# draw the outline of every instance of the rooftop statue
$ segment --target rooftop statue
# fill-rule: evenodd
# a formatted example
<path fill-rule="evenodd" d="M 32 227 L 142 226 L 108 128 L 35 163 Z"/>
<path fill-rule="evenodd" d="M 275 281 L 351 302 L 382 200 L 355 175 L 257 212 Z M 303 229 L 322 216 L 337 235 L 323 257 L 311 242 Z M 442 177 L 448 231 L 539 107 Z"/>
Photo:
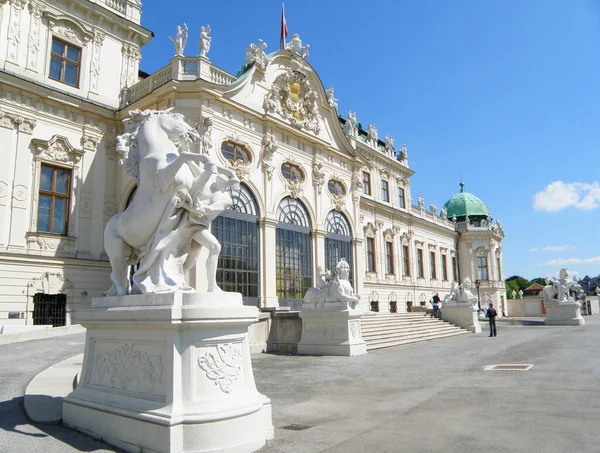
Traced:
<path fill-rule="evenodd" d="M 574 281 L 569 280 L 569 273 L 567 268 L 560 269 L 559 279 L 556 279 L 552 285 L 547 285 L 543 290 L 543 296 L 545 305 L 552 304 L 561 304 L 578 303 L 578 299 L 584 297 L 585 293 L 582 287 Z M 570 294 L 572 290 L 575 294 L 574 295 Z"/>
<path fill-rule="evenodd" d="M 124 120 L 126 132 L 117 138 L 117 150 L 127 171 L 138 183 L 134 199 L 124 211 L 113 216 L 106 225 L 104 237 L 105 245 L 112 269 L 111 278 L 113 284 L 106 295 L 146 294 L 168 292 L 191 292 L 195 290 L 185 283 L 185 273 L 196 264 L 202 246 L 209 251 L 206 267 L 209 292 L 220 291 L 216 283 L 216 270 L 220 245 L 209 229 L 211 221 L 233 202 L 228 191 L 239 188 L 239 180 L 233 171 L 220 166 L 208 156 L 190 151 L 190 144 L 200 139 L 198 132 L 186 123 L 183 116 L 168 109 L 163 111 L 147 110 L 129 111 L 130 117 Z M 139 266 L 133 276 L 132 288 L 128 289 L 127 266 L 139 261 Z"/>
<path fill-rule="evenodd" d="M 338 105 L 337 100 L 334 96 L 334 88 L 333 86 L 326 90 L 326 93 L 328 104 L 337 109 Z"/>
<path fill-rule="evenodd" d="M 391 135 L 386 135 L 384 141 L 385 139 L 385 148 L 386 152 L 393 155 L 394 153 L 394 141 Z"/>
<path fill-rule="evenodd" d="M 267 48 L 267 44 L 260 38 L 258 44 L 251 43 L 246 51 L 246 55 L 245 64 L 248 66 L 254 63 L 255 64 L 262 69 L 264 69 L 268 63 L 268 58 L 265 49 Z"/>
<path fill-rule="evenodd" d="M 289 43 L 287 43 L 285 47 L 286 49 L 296 53 L 299 53 L 302 58 L 306 59 L 309 55 L 308 50 L 310 46 L 309 45 L 303 46 L 302 40 L 300 38 L 299 34 L 293 34 L 291 39 Z"/>
<path fill-rule="evenodd" d="M 368 127 L 368 134 L 369 140 L 371 140 L 377 142 L 378 140 L 378 133 L 377 128 L 375 124 L 370 124 Z"/>
<path fill-rule="evenodd" d="M 199 43 L 200 51 L 200 56 L 205 57 L 208 53 L 210 49 L 212 39 L 209 35 L 211 32 L 211 28 L 209 24 L 205 26 L 201 26 L 200 31 L 200 39 Z"/>
<path fill-rule="evenodd" d="M 349 304 L 351 308 L 355 308 L 361 296 L 355 293 L 349 281 L 349 277 L 350 267 L 344 257 L 338 261 L 335 270 L 335 274 L 333 278 L 329 278 L 329 273 L 324 272 L 321 267 L 320 274 L 319 288 L 310 288 L 307 292 L 304 298 L 304 303 L 310 304 L 314 303 L 316 308 L 319 304 L 322 306 L 329 302 L 345 302 Z"/>
<path fill-rule="evenodd" d="M 356 125 L 357 121 L 356 117 L 356 113 L 354 112 L 349 111 L 348 113 L 348 117 L 345 123 L 344 124 L 343 130 L 345 135 L 351 137 L 356 135 Z"/>
<path fill-rule="evenodd" d="M 170 40 L 172 40 L 175 46 L 175 56 L 184 56 L 184 53 L 187 42 L 188 36 L 188 27 L 184 22 L 184 27 L 182 30 L 181 26 L 177 26 L 177 32 L 174 38 L 173 37 L 169 37 Z"/>

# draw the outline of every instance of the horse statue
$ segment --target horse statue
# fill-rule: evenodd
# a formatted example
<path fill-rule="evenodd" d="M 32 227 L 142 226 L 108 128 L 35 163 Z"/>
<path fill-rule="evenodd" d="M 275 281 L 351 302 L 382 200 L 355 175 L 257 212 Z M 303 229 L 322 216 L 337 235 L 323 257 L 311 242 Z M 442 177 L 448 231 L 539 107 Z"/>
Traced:
<path fill-rule="evenodd" d="M 228 192 L 239 187 L 239 180 L 233 171 L 220 166 L 208 156 L 190 151 L 190 144 L 199 141 L 200 137 L 196 130 L 184 121 L 184 116 L 169 109 L 162 111 L 150 110 L 129 112 L 130 117 L 125 120 L 126 132 L 117 138 L 117 151 L 126 170 L 138 183 L 133 200 L 125 210 L 113 216 L 106 225 L 104 236 L 105 247 L 111 266 L 112 287 L 107 292 L 108 296 L 128 294 L 127 266 L 140 262 L 132 278 L 131 294 L 145 294 L 169 292 L 194 291 L 185 281 L 185 273 L 196 264 L 200 246 L 209 250 L 206 266 L 209 292 L 220 291 L 216 283 L 216 270 L 220 245 L 209 229 L 211 221 L 230 205 L 232 200 Z"/>
<path fill-rule="evenodd" d="M 349 281 L 349 275 L 350 267 L 344 257 L 336 265 L 334 277 L 328 281 L 325 285 L 317 288 L 310 288 L 307 292 L 303 300 L 306 304 L 315 304 L 316 309 L 320 303 L 322 307 L 329 302 L 344 302 L 348 304 L 354 309 L 361 296 L 355 293 Z"/>
<path fill-rule="evenodd" d="M 585 293 L 582 287 L 577 283 L 569 279 L 568 268 L 562 268 L 559 273 L 559 278 L 554 280 L 553 285 L 546 285 L 542 291 L 545 304 L 576 303 L 578 299 L 585 299 Z M 571 291 L 575 292 L 576 296 L 571 296 Z"/>

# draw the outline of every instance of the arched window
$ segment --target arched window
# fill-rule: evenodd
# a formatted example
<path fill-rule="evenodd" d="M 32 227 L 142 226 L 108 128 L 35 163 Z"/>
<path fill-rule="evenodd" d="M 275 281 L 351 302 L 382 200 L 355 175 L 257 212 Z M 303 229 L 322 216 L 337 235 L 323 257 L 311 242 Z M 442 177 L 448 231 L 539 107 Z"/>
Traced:
<path fill-rule="evenodd" d="M 330 211 L 325 220 L 326 237 L 325 238 L 325 260 L 327 269 L 334 269 L 337 263 L 341 258 L 345 258 L 350 266 L 350 275 L 349 279 L 352 284 L 353 257 L 352 236 L 350 224 L 344 214 L 337 211 Z"/>
<path fill-rule="evenodd" d="M 331 194 L 336 195 L 344 196 L 346 194 L 346 190 L 342 182 L 333 179 L 328 181 L 328 189 Z"/>
<path fill-rule="evenodd" d="M 239 190 L 229 190 L 233 203 L 229 209 L 223 212 L 212 222 L 211 229 L 213 234 L 221 244 L 222 248 L 219 256 L 217 270 L 217 282 L 220 288 L 225 291 L 241 293 L 245 304 L 257 306 L 259 302 L 259 271 L 260 267 L 259 250 L 258 211 L 256 201 L 247 187 L 241 183 Z"/>
<path fill-rule="evenodd" d="M 287 197 L 281 201 L 278 210 L 279 223 L 276 230 L 276 277 L 277 295 L 281 306 L 289 306 L 295 309 L 301 309 L 301 302 L 308 289 L 312 287 L 312 243 L 310 229 L 310 221 L 307 210 L 301 202 L 295 199 Z"/>
<path fill-rule="evenodd" d="M 289 162 L 284 162 L 281 167 L 282 174 L 284 178 L 292 181 L 304 181 L 304 173 L 301 168 L 297 165 Z"/>
<path fill-rule="evenodd" d="M 224 141 L 221 146 L 221 152 L 224 158 L 229 161 L 233 162 L 239 160 L 247 163 L 251 161 L 251 155 L 245 146 L 231 141 Z"/>

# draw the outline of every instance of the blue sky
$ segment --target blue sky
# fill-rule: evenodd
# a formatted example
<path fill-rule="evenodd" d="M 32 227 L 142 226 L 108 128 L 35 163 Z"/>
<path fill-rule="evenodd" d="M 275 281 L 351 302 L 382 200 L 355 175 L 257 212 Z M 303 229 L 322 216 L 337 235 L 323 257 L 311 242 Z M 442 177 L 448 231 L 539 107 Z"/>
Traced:
<path fill-rule="evenodd" d="M 461 173 L 467 190 L 483 199 L 494 218 L 500 220 L 507 234 L 503 244 L 505 275 L 554 276 L 562 266 L 579 275 L 600 275 L 600 242 L 595 235 L 600 221 L 600 165 L 597 158 L 600 145 L 600 2 L 596 0 L 418 0 L 381 1 L 295 0 L 284 3 L 290 35 L 298 32 L 305 44 L 310 44 L 310 62 L 318 72 L 326 88 L 334 84 L 340 112 L 356 111 L 361 124 L 377 123 L 380 138 L 391 133 L 397 145 L 407 143 L 410 167 L 417 172 L 412 179 L 413 199 L 419 194 L 440 208 L 459 188 Z M 201 2 L 197 0 L 177 0 L 167 9 L 161 0 L 144 0 L 142 24 L 154 32 L 155 37 L 142 51 L 141 69 L 151 73 L 167 65 L 174 52 L 171 40 L 177 25 L 186 22 L 191 32 L 185 55 L 198 55 L 199 26 L 211 24 L 212 47 L 208 56 L 218 66 L 235 74 L 244 61 L 246 47 L 261 38 L 268 43 L 268 53 L 278 49 L 281 2 L 268 0 L 258 1 Z"/>

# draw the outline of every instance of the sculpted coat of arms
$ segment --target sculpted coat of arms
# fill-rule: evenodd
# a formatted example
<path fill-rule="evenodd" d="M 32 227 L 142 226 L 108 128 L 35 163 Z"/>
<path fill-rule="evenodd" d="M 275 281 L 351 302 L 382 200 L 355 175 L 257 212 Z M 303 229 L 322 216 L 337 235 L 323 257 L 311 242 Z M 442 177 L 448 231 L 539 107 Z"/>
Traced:
<path fill-rule="evenodd" d="M 289 121 L 296 127 L 311 130 L 318 134 L 320 132 L 319 117 L 319 113 L 317 101 L 317 94 L 310 84 L 306 76 L 298 72 L 292 70 L 288 70 L 276 78 L 269 92 L 265 96 L 263 106 L 266 111 L 273 111 L 278 113 Z"/>

